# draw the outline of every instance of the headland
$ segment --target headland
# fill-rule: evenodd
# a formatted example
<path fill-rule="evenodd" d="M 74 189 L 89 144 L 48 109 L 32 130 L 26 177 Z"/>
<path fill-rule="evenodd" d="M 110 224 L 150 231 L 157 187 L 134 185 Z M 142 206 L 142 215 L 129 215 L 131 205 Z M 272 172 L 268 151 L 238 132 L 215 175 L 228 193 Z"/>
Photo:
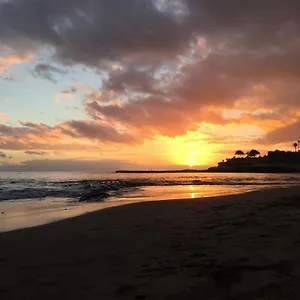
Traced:
<path fill-rule="evenodd" d="M 210 167 L 207 169 L 193 169 L 193 168 L 177 170 L 119 170 L 115 173 L 198 173 L 209 172 L 232 173 L 300 173 L 300 151 L 281 151 L 277 150 L 273 151 L 269 151 L 265 156 L 261 156 L 259 151 L 253 149 L 246 153 L 238 149 L 233 157 L 219 162 L 217 166 Z"/>

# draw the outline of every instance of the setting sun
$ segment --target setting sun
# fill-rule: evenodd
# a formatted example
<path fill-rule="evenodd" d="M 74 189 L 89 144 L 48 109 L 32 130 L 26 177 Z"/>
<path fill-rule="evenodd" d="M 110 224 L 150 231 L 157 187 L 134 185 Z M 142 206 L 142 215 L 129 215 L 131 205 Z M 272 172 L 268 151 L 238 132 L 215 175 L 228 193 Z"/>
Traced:
<path fill-rule="evenodd" d="M 166 150 L 168 152 L 169 160 L 176 165 L 187 166 L 191 168 L 195 167 L 200 166 L 208 165 L 212 159 L 211 154 L 213 150 L 212 146 L 206 144 L 201 140 L 202 136 L 193 137 L 191 133 L 187 133 L 187 135 L 183 137 L 178 137 L 171 139 L 165 140 L 165 142 L 168 146 Z M 195 141 L 192 140 L 195 139 Z"/>
<path fill-rule="evenodd" d="M 191 168 L 197 166 L 201 165 L 205 165 L 207 161 L 207 156 L 203 153 L 199 151 L 192 151 L 188 149 L 184 149 L 184 148 L 174 153 L 174 160 L 176 164 L 181 165 L 185 165 L 191 167 Z"/>
<path fill-rule="evenodd" d="M 205 299 L 300 299 L 300 229 L 300 84 L 300 0 L 65 0 L 0 0 L 0 239 L 6 243 L 0 249 L 0 263 L 4 281 L 0 280 L 0 299 L 39 299 L 50 293 L 54 299 L 200 299 L 203 294 Z"/>

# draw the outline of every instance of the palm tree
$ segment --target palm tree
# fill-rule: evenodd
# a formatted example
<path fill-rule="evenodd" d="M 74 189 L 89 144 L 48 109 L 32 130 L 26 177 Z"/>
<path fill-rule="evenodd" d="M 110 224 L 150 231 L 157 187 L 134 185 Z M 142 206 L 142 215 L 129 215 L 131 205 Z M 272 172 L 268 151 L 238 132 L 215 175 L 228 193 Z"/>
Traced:
<path fill-rule="evenodd" d="M 295 148 L 295 152 L 297 152 L 298 143 L 294 143 L 293 146 Z"/>

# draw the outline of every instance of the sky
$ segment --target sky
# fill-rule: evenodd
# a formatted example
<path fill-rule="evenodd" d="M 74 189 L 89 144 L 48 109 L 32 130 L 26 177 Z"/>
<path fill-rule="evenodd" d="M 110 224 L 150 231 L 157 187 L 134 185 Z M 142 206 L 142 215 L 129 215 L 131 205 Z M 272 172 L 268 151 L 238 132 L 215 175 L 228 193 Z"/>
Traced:
<path fill-rule="evenodd" d="M 236 150 L 248 151 L 254 147 L 263 154 L 272 149 L 293 150 L 292 144 L 300 139 L 300 2 L 296 0 L 254 0 L 250 1 L 230 0 L 63 0 L 0 0 L 0 171 L 36 171 L 75 170 L 107 171 L 119 169 L 159 169 L 189 167 L 205 168 L 233 155 Z"/>

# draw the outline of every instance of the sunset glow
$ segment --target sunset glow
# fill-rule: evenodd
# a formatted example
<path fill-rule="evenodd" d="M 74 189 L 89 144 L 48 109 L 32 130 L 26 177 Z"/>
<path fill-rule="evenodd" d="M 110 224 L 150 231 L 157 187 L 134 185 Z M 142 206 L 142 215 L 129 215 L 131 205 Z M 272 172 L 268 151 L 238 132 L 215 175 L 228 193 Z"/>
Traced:
<path fill-rule="evenodd" d="M 89 6 L 83 1 L 46 1 L 44 6 L 35 5 L 35 1 L 20 0 L 17 6 L 13 1 L 0 1 L 0 155 L 1 170 L 49 170 L 72 165 L 80 169 L 92 167 L 96 170 L 113 170 L 121 168 L 158 169 L 185 167 L 192 168 L 204 168 L 232 156 L 237 149 L 249 150 L 256 147 L 263 154 L 272 149 L 293 150 L 292 143 L 299 139 L 300 121 L 298 71 L 299 47 L 297 29 L 300 24 L 293 5 L 275 6 L 284 14 L 270 14 L 268 6 L 258 1 L 251 1 L 247 11 L 235 1 L 176 1 L 176 6 L 173 2 L 145 0 L 148 5 L 140 5 L 138 1 L 118 1 L 113 4 L 108 0 L 91 0 Z M 247 15 L 243 22 L 236 16 Z M 50 21 L 46 24 L 38 15 Z M 27 30 L 24 22 L 30 22 Z"/>

